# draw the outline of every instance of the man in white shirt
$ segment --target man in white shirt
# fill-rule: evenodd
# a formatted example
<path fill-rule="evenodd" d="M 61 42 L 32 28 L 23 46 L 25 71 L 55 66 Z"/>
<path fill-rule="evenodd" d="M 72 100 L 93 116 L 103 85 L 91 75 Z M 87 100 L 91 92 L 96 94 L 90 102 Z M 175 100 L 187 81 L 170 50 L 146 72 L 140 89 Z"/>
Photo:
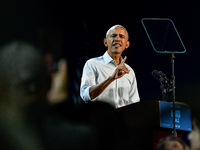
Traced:
<path fill-rule="evenodd" d="M 80 93 L 81 97 L 86 103 L 90 101 L 98 101 L 105 102 L 110 104 L 114 107 L 117 108 L 131 104 L 140 101 L 137 87 L 137 83 L 134 71 L 129 65 L 125 64 L 127 57 L 123 59 L 121 56 L 123 51 L 129 47 L 130 43 L 128 40 L 128 32 L 123 26 L 119 25 L 115 25 L 108 30 L 106 34 L 106 38 L 104 40 L 104 45 L 109 49 L 103 54 L 105 55 L 95 58 L 89 59 L 85 64 L 82 75 L 81 82 Z"/>

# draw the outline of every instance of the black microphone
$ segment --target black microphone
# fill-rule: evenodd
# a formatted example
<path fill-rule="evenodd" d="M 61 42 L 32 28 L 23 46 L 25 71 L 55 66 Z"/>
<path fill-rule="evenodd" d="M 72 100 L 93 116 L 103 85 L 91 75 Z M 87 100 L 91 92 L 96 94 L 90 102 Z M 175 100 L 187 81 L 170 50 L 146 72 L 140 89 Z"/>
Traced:
<path fill-rule="evenodd" d="M 161 77 L 160 73 L 156 70 L 155 69 L 152 73 L 152 74 L 155 78 L 159 80 Z"/>
<path fill-rule="evenodd" d="M 166 75 L 161 71 L 159 71 L 159 72 L 163 79 L 166 83 L 166 84 L 170 84 L 171 86 L 172 82 L 172 81 L 168 79 Z"/>
<path fill-rule="evenodd" d="M 152 73 L 153 76 L 157 79 L 163 84 L 167 84 L 171 85 L 172 84 L 171 80 L 168 79 L 165 74 L 161 71 L 154 70 Z"/>

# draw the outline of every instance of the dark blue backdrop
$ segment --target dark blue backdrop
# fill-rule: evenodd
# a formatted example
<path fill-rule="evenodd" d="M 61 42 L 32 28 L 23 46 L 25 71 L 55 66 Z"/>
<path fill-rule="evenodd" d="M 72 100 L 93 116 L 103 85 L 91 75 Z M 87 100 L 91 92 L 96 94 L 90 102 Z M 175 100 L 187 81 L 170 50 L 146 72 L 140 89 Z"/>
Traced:
<path fill-rule="evenodd" d="M 60 36 L 52 34 L 46 37 L 52 36 L 50 44 L 51 48 L 54 43 L 56 48 L 59 42 L 63 43 L 62 47 L 57 49 L 62 51 L 62 56 L 68 60 L 69 68 L 69 74 L 71 89 L 75 85 L 74 80 L 78 83 L 80 80 L 80 74 L 77 75 L 76 69 L 78 68 L 81 73 L 84 62 L 89 58 L 98 56 L 103 54 L 106 49 L 103 44 L 103 39 L 108 29 L 113 25 L 120 24 L 126 27 L 129 32 L 131 44 L 129 48 L 122 54 L 128 57 L 126 62 L 134 69 L 137 77 L 139 92 L 142 101 L 155 100 L 161 100 L 161 94 L 160 83 L 150 74 L 154 69 L 161 70 L 170 78 L 172 74 L 171 59 L 171 54 L 159 54 L 154 51 L 141 24 L 141 18 L 169 18 L 173 20 L 187 50 L 185 54 L 177 54 L 175 59 L 176 95 L 176 100 L 187 103 L 198 100 L 199 86 L 200 79 L 199 78 L 200 73 L 199 58 L 200 54 L 199 49 L 200 32 L 199 25 L 200 12 L 199 8 L 200 2 L 196 1 L 191 2 L 189 1 L 149 1 L 145 0 L 135 1 L 127 1 L 129 0 L 119 1 L 103 0 L 99 1 L 85 0 L 86 1 L 79 0 L 67 2 L 59 0 L 55 1 L 51 0 L 47 1 L 39 0 L 32 1 L 28 0 L 9 1 L 3 0 L 0 6 L 0 43 L 1 45 L 13 39 L 25 39 L 33 42 L 41 46 L 41 30 L 50 29 L 55 30 L 62 34 Z M 172 98 L 170 94 L 168 100 L 171 102 Z M 79 89 L 76 86 L 75 90 Z M 60 41 L 56 38 L 59 37 Z"/>

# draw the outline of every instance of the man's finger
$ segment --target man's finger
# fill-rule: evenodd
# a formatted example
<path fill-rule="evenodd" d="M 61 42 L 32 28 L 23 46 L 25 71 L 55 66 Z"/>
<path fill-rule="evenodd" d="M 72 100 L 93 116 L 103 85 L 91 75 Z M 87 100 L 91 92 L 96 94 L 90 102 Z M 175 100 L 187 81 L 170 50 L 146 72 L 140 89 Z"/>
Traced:
<path fill-rule="evenodd" d="M 126 55 L 121 64 L 123 65 L 125 62 L 127 58 L 127 57 Z"/>
<path fill-rule="evenodd" d="M 130 71 L 124 64 L 123 69 L 123 71 L 127 73 L 131 72 Z"/>

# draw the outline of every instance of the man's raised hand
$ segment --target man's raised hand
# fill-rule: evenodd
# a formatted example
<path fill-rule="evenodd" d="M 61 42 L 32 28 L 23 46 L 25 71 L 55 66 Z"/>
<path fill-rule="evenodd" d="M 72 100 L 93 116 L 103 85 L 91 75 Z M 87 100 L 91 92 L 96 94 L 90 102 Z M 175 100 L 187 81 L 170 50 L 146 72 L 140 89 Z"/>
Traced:
<path fill-rule="evenodd" d="M 114 72 L 112 76 L 113 79 L 121 78 L 123 76 L 127 73 L 131 72 L 130 71 L 124 64 L 127 58 L 127 56 L 125 56 L 125 57 L 117 67 Z"/>

